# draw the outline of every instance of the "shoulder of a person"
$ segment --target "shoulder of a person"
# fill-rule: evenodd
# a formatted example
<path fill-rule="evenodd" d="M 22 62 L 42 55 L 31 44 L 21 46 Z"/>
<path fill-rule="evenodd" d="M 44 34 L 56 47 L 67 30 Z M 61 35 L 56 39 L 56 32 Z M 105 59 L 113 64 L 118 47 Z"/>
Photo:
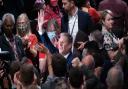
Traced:
<path fill-rule="evenodd" d="M 86 17 L 90 17 L 90 15 L 88 13 L 81 10 L 78 10 L 78 16 Z"/>
<path fill-rule="evenodd" d="M 32 34 L 31 33 L 30 38 L 36 38 L 38 37 L 34 34 Z"/>
<path fill-rule="evenodd" d="M 18 40 L 19 41 L 20 40 L 21 42 L 21 38 L 19 36 L 15 35 L 14 37 L 16 41 Z"/>
<path fill-rule="evenodd" d="M 4 36 L 5 38 L 4 34 L 1 34 L 0 37 L 1 40 Z"/>

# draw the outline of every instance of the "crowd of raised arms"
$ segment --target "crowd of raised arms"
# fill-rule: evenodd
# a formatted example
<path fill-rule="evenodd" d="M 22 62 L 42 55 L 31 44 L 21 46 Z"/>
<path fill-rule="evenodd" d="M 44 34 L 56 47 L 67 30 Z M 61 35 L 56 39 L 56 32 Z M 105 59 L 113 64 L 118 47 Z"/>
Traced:
<path fill-rule="evenodd" d="M 128 0 L 0 0 L 0 89 L 128 89 Z"/>

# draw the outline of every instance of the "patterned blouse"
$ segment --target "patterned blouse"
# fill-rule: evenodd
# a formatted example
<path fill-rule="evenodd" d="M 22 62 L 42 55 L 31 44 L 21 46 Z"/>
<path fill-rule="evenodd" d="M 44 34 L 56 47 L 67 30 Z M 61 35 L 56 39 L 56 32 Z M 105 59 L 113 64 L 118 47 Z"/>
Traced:
<path fill-rule="evenodd" d="M 104 39 L 103 37 L 104 41 L 103 44 L 105 49 L 108 50 L 110 50 L 118 47 L 118 38 L 114 35 L 115 34 L 105 29 L 107 28 L 103 27 L 102 27 L 102 32 Z"/>

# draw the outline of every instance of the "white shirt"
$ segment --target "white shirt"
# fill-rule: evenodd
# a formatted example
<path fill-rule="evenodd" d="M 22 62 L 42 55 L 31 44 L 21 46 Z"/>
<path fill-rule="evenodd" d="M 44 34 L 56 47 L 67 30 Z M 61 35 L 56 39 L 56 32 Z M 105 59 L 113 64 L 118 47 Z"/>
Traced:
<path fill-rule="evenodd" d="M 67 59 L 67 57 L 68 57 L 70 53 L 67 54 L 63 56 L 65 57 L 63 58 Z"/>
<path fill-rule="evenodd" d="M 78 31 L 78 13 L 77 15 L 78 11 L 78 7 L 74 15 L 73 16 L 69 16 L 69 20 L 68 25 L 69 26 L 68 31 L 69 34 L 72 35 L 73 39 L 73 44 L 76 37 L 76 35 Z"/>

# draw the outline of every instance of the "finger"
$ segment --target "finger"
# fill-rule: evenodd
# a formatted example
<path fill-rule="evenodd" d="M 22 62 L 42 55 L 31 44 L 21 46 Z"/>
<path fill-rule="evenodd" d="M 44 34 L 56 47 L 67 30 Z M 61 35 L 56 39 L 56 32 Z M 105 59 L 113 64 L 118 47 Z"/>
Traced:
<path fill-rule="evenodd" d="M 78 48 L 78 50 L 80 50 L 84 48 L 84 44 L 81 44 Z"/>
<path fill-rule="evenodd" d="M 2 70 L 4 69 L 0 70 L 0 74 L 4 71 Z"/>
<path fill-rule="evenodd" d="M 40 18 L 40 10 L 38 13 L 38 21 Z"/>
<path fill-rule="evenodd" d="M 45 23 L 49 20 L 44 20 L 44 24 Z"/>
<path fill-rule="evenodd" d="M 76 42 L 79 44 L 83 44 L 85 42 L 79 41 L 81 42 Z"/>
<path fill-rule="evenodd" d="M 0 67 L 1 67 L 3 62 L 1 60 L 0 63 Z"/>
<path fill-rule="evenodd" d="M 41 10 L 41 12 L 44 18 L 44 10 Z"/>
<path fill-rule="evenodd" d="M 81 46 L 79 46 L 78 49 L 79 51 L 81 48 Z"/>
<path fill-rule="evenodd" d="M 0 73 L 1 78 L 4 74 L 4 70 L 2 73 Z"/>

